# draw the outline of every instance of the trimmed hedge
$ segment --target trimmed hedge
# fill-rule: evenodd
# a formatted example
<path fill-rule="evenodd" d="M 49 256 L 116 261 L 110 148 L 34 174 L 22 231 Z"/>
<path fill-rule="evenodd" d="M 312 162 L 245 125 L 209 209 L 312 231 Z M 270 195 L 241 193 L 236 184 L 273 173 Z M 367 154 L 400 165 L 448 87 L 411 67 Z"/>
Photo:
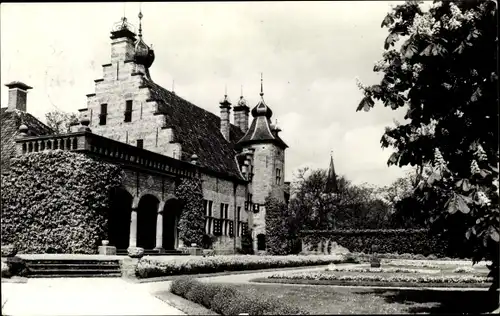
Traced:
<path fill-rule="evenodd" d="M 175 190 L 175 194 L 181 202 L 181 213 L 178 226 L 179 232 L 179 239 L 183 241 L 184 245 L 189 247 L 193 243 L 202 246 L 205 233 L 205 212 L 203 202 L 203 194 L 201 180 L 200 178 L 193 179 L 183 178 Z"/>
<path fill-rule="evenodd" d="M 284 304 L 280 300 L 270 297 L 265 297 L 261 294 L 256 292 L 249 294 L 221 284 L 216 284 L 204 283 L 191 278 L 183 278 L 172 281 L 171 292 L 187 299 L 193 302 L 204 306 L 222 315 L 237 315 L 241 313 L 247 313 L 250 315 L 291 315 L 308 314 L 304 311 Z"/>
<path fill-rule="evenodd" d="M 1 226 L 2 231 L 1 240 L 2 244 L 14 244 L 21 253 L 71 253 L 94 254 L 102 239 L 108 239 L 107 231 L 110 189 L 121 184 L 121 171 L 119 167 L 76 153 L 59 150 L 27 153 L 11 160 L 10 174 L 1 177 L 1 194 L 2 209 Z"/>
<path fill-rule="evenodd" d="M 287 206 L 282 202 L 273 197 L 268 196 L 265 201 L 266 215 L 265 213 L 266 228 L 266 248 L 268 254 L 275 255 L 285 255 L 289 253 L 288 240 L 288 230 L 286 222 L 286 210 Z"/>
<path fill-rule="evenodd" d="M 351 252 L 378 253 L 392 253 L 403 254 L 403 253 L 428 255 L 433 254 L 439 257 L 443 257 L 447 255 L 448 244 L 444 239 L 432 234 L 428 230 L 422 229 L 379 229 L 377 230 L 347 230 L 325 231 L 302 231 L 301 234 L 302 241 L 313 251 L 317 250 L 322 251 L 325 249 L 318 249 L 318 242 L 323 242 L 323 246 L 328 241 L 335 242 L 339 245 L 346 248 Z"/>
<path fill-rule="evenodd" d="M 222 272 L 227 271 L 236 271 L 253 270 L 271 268 L 293 267 L 319 265 L 334 263 L 341 263 L 345 262 L 344 257 L 329 255 L 323 255 L 317 256 L 313 255 L 307 256 L 264 256 L 242 255 L 230 255 L 226 256 L 200 257 L 192 257 L 177 259 L 168 259 L 164 260 L 151 257 L 144 257 L 140 259 L 136 268 L 136 275 L 140 278 L 146 278 L 166 276 Z"/>

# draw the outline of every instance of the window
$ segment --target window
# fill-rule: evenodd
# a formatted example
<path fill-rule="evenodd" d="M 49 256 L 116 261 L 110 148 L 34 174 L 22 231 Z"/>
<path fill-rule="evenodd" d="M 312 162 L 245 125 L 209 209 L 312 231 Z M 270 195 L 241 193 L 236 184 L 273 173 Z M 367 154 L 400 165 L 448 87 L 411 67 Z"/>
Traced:
<path fill-rule="evenodd" d="M 213 234 L 213 224 L 214 222 L 212 206 L 213 208 L 213 201 L 208 200 L 204 200 L 204 204 L 206 220 L 205 227 L 206 234 L 209 235 Z"/>
<path fill-rule="evenodd" d="M 99 116 L 99 125 L 106 125 L 107 111 L 107 104 L 101 104 L 101 110 Z"/>
<path fill-rule="evenodd" d="M 281 171 L 278 167 L 276 170 L 276 184 L 281 184 Z"/>
<path fill-rule="evenodd" d="M 220 216 L 222 227 L 222 235 L 224 236 L 228 236 L 230 231 L 229 230 L 229 225 L 230 227 L 229 221 L 230 223 L 229 216 L 228 217 L 229 213 L 228 207 L 229 209 L 229 204 L 221 203 L 220 212 Z"/>
<path fill-rule="evenodd" d="M 241 206 L 238 206 L 237 209 L 236 219 L 237 219 L 236 235 L 237 237 L 241 236 L 242 229 L 241 228 L 242 224 L 241 217 Z"/>
<path fill-rule="evenodd" d="M 131 100 L 127 100 L 126 103 L 125 113 L 124 122 L 131 122 L 132 120 L 132 107 L 133 101 Z"/>
<path fill-rule="evenodd" d="M 142 149 L 143 147 L 143 139 L 138 139 L 137 142 L 137 147 Z"/>

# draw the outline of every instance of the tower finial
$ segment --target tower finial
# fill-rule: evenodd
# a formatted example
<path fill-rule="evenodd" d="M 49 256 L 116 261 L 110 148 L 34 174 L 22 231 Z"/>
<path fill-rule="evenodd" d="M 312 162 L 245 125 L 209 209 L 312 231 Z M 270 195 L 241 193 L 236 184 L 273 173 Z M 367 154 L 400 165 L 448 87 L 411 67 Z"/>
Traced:
<path fill-rule="evenodd" d="M 260 96 L 262 97 L 264 95 L 263 88 L 263 74 L 261 71 L 261 89 Z"/>
<path fill-rule="evenodd" d="M 225 84 L 225 97 L 227 97 L 227 84 Z"/>
<path fill-rule="evenodd" d="M 138 16 L 139 20 L 139 31 L 138 36 L 141 37 L 142 37 L 142 20 L 143 16 L 142 11 L 142 1 L 140 4 L 140 8 Z"/>
<path fill-rule="evenodd" d="M 243 85 L 241 85 L 241 94 L 240 95 L 242 99 L 243 97 Z"/>
<path fill-rule="evenodd" d="M 175 93 L 175 80 L 173 80 L 172 83 L 172 93 L 176 94 Z"/>

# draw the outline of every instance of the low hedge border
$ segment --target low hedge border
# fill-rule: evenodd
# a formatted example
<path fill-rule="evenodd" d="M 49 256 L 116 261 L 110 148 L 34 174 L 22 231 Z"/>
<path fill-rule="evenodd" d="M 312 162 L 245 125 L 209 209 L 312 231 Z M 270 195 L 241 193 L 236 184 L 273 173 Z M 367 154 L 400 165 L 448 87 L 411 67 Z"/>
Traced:
<path fill-rule="evenodd" d="M 230 275 L 234 275 L 254 273 L 276 271 L 272 269 L 258 269 L 256 270 L 230 271 L 200 274 L 196 274 L 195 278 L 200 279 L 198 278 L 214 277 Z M 171 281 L 183 278 L 190 275 L 170 275 L 172 276 L 167 276 L 148 278 L 140 279 L 136 278 L 130 279 L 125 279 L 128 281 L 134 283 L 150 283 L 167 281 Z M 279 268 L 281 272 L 282 271 L 299 270 L 305 269 L 303 270 L 310 269 L 319 269 L 324 268 L 325 265 L 316 265 L 314 266 L 291 267 Z"/>
<path fill-rule="evenodd" d="M 233 255 L 231 256 L 196 257 L 185 259 L 175 259 L 163 261 L 159 259 L 144 257 L 140 259 L 136 269 L 136 276 L 139 278 L 147 278 L 178 275 L 200 274 L 233 271 L 243 271 L 276 268 L 326 265 L 332 263 L 343 263 L 351 261 L 342 256 L 332 255 L 316 255 L 302 256 L 298 255 L 282 256 L 263 256 L 241 255 Z"/>
<path fill-rule="evenodd" d="M 425 256 L 421 254 L 415 254 L 405 253 L 401 254 L 393 253 L 376 253 L 375 255 L 379 258 L 384 259 L 397 259 L 420 260 L 437 260 L 441 261 L 472 260 L 469 258 L 458 258 L 442 257 L 438 257 L 432 254 Z M 369 261 L 369 260 L 374 254 L 370 254 L 362 252 L 353 252 L 352 255 L 357 257 L 361 260 L 365 261 L 365 260 Z"/>
<path fill-rule="evenodd" d="M 249 294 L 235 289 L 223 284 L 213 284 L 200 282 L 190 277 L 187 277 L 173 281 L 170 289 L 172 293 L 205 307 L 221 315 L 237 315 L 244 313 L 251 315 L 304 315 L 308 313 L 297 308 L 286 305 L 281 301 L 275 298 L 263 295 L 257 292 Z"/>
<path fill-rule="evenodd" d="M 364 287 L 384 287 L 407 288 L 425 289 L 428 288 L 479 288 L 487 290 L 489 287 L 489 283 L 425 283 L 403 282 L 385 282 L 365 281 L 361 282 L 355 281 L 327 280 L 315 280 L 293 279 L 279 279 L 258 278 L 250 280 L 250 282 L 261 283 L 291 284 L 304 285 L 327 285 L 344 286 L 357 287 L 355 286 Z"/>

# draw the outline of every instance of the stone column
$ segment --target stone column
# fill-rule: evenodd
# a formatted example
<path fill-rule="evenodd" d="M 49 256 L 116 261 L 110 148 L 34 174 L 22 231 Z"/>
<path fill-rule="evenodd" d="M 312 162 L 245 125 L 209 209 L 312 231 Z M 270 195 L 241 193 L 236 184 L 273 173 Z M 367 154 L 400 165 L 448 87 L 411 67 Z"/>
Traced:
<path fill-rule="evenodd" d="M 132 208 L 131 215 L 130 229 L 129 242 L 129 247 L 137 247 L 137 208 L 135 207 L 136 208 Z"/>
<path fill-rule="evenodd" d="M 162 246 L 163 240 L 163 215 L 164 203 L 159 203 L 157 215 L 156 235 L 156 243 L 155 250 L 160 250 L 160 252 L 163 248 Z"/>

